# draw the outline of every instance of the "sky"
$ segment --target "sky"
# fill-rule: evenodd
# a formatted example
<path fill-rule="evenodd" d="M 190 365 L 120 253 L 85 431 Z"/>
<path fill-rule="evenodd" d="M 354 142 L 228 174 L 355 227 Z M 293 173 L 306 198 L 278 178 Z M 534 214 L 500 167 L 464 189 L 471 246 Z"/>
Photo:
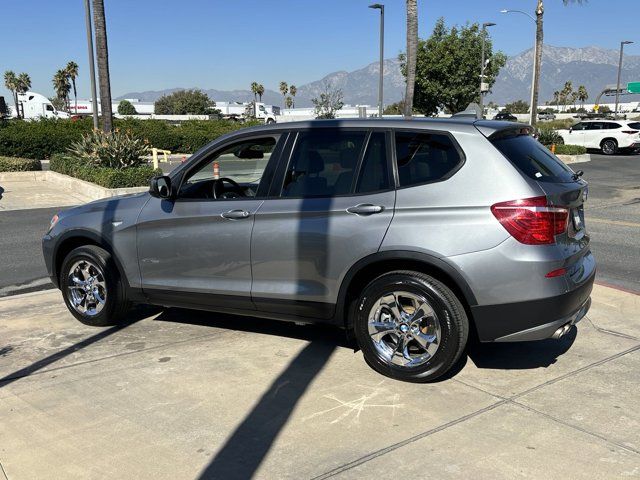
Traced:
<path fill-rule="evenodd" d="M 128 92 L 180 87 L 216 88 L 221 90 L 247 89 L 253 80 L 276 92 L 281 79 L 297 86 L 319 79 L 332 72 L 360 68 L 378 59 L 379 12 L 367 7 L 373 0 L 105 0 L 113 98 Z M 51 80 L 56 70 L 72 60 L 79 64 L 78 98 L 89 98 L 89 89 L 84 0 L 0 0 L 0 18 L 4 19 L 0 41 L 0 74 L 6 70 L 30 73 L 33 91 L 53 96 Z M 640 55 L 640 18 L 637 13 L 638 0 L 593 0 L 564 7 L 561 0 L 545 0 L 545 43 L 556 46 L 619 48 L 620 40 L 636 40 L 635 44 L 626 46 L 625 53 Z M 437 19 L 443 16 L 449 25 L 491 21 L 498 24 L 490 29 L 495 48 L 513 56 L 533 46 L 534 22 L 522 14 L 500 14 L 502 8 L 534 11 L 536 0 L 418 0 L 420 38 L 429 36 Z M 385 5 L 385 58 L 395 57 L 404 50 L 406 29 L 405 0 L 381 0 Z M 0 92 L 10 104 L 10 95 L 1 82 Z"/>

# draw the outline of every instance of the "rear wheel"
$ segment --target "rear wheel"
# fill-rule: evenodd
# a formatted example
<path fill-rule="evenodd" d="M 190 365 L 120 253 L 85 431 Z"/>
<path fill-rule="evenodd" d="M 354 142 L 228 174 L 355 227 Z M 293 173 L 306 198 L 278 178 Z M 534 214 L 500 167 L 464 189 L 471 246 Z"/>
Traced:
<path fill-rule="evenodd" d="M 130 306 L 126 296 L 126 290 L 114 261 L 110 254 L 100 247 L 90 245 L 76 248 L 69 253 L 63 263 L 60 274 L 60 286 L 66 306 L 76 319 L 85 324 L 93 326 L 105 326 L 118 324 L 123 321 Z"/>
<path fill-rule="evenodd" d="M 618 145 L 615 139 L 605 139 L 601 144 L 601 149 L 604 154 L 609 155 L 614 155 L 618 150 Z"/>
<path fill-rule="evenodd" d="M 354 323 L 355 335 L 367 363 L 378 372 L 390 377 L 405 381 L 424 382 L 434 380 L 446 373 L 460 357 L 467 342 L 469 326 L 464 308 L 456 296 L 446 285 L 432 277 L 418 272 L 406 271 L 396 271 L 382 275 L 371 282 L 364 290 L 356 305 Z"/>

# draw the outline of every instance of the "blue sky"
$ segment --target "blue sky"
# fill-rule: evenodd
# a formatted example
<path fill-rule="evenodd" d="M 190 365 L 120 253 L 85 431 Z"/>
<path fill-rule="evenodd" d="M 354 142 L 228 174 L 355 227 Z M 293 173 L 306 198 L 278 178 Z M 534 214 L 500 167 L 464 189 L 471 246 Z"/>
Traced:
<path fill-rule="evenodd" d="M 179 2 L 166 0 L 105 0 L 109 40 L 112 93 L 114 97 L 132 91 L 194 86 L 221 89 L 247 88 L 255 80 L 276 91 L 280 80 L 299 85 L 318 79 L 333 71 L 359 68 L 378 59 L 378 12 L 367 8 L 372 0 L 183 0 Z M 56 70 L 72 59 L 80 65 L 79 98 L 89 98 L 87 55 L 83 0 L 1 0 L 0 11 L 3 26 L 0 47 L 0 72 L 10 69 L 31 74 L 33 90 L 49 95 L 53 94 L 51 79 Z M 636 40 L 636 44 L 626 47 L 626 53 L 640 55 L 638 0 L 591 0 L 582 5 L 563 6 L 561 0 L 545 0 L 545 43 L 557 46 L 597 46 L 617 49 L 621 39 Z M 491 21 L 499 24 L 491 29 L 496 48 L 510 55 L 532 47 L 534 35 L 534 23 L 523 15 L 498 13 L 501 8 L 520 9 L 533 13 L 536 0 L 419 0 L 419 33 L 422 38 L 429 35 L 437 18 L 444 16 L 448 24 Z M 386 25 L 385 58 L 395 57 L 405 48 L 405 0 L 382 0 L 386 7 Z M 11 97 L 1 84 L 0 95 Z"/>

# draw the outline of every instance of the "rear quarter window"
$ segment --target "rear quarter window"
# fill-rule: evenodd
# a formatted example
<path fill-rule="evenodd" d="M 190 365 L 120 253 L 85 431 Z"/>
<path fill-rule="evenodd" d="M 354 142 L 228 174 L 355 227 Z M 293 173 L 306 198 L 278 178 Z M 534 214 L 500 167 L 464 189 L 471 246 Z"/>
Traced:
<path fill-rule="evenodd" d="M 528 177 L 536 181 L 565 183 L 574 182 L 573 178 L 574 172 L 545 147 L 529 135 L 523 134 L 506 134 L 490 139 L 494 146 L 521 172 Z"/>
<path fill-rule="evenodd" d="M 635 122 L 633 123 L 629 123 L 628 126 L 633 129 L 636 130 L 640 130 L 640 122 Z"/>

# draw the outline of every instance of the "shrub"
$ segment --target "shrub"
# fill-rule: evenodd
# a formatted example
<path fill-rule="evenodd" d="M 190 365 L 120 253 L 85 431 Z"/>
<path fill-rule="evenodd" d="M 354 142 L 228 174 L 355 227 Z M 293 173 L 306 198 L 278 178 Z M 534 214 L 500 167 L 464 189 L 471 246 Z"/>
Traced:
<path fill-rule="evenodd" d="M 196 89 L 190 90 L 179 90 L 167 95 L 164 95 L 157 100 L 154 105 L 154 113 L 166 115 L 184 115 L 189 114 L 204 115 L 214 113 L 215 107 L 215 102 L 211 100 L 205 92 Z"/>
<path fill-rule="evenodd" d="M 89 164 L 105 167 L 120 169 L 137 166 L 145 161 L 142 157 L 149 154 L 149 148 L 146 140 L 139 138 L 135 138 L 126 132 L 117 129 L 113 132 L 107 133 L 100 131 L 94 131 L 84 136 L 79 140 L 71 145 L 68 150 L 70 155 L 84 160 Z"/>
<path fill-rule="evenodd" d="M 577 119 L 568 118 L 570 119 L 561 119 L 563 120 L 558 119 L 546 122 L 544 122 L 544 126 L 541 128 L 554 129 L 556 130 L 561 129 L 567 129 L 577 123 Z"/>
<path fill-rule="evenodd" d="M 51 158 L 50 165 L 50 170 L 56 172 L 67 175 L 86 181 L 94 183 L 107 188 L 123 188 L 130 187 L 147 186 L 151 178 L 162 172 L 154 170 L 150 165 L 144 165 L 119 169 L 96 166 L 90 163 L 85 160 L 61 154 L 57 154 Z"/>
<path fill-rule="evenodd" d="M 567 144 L 559 144 L 561 145 L 556 145 L 556 149 L 555 154 L 558 155 L 581 155 L 586 153 L 587 149 L 583 146 Z"/>
<path fill-rule="evenodd" d="M 9 157 L 4 157 L 0 156 L 0 172 L 41 171 L 41 164 L 39 160 L 21 158 Z"/>
<path fill-rule="evenodd" d="M 131 102 L 127 100 L 123 100 L 119 102 L 117 110 L 118 114 L 123 115 L 133 115 L 137 114 L 137 112 L 135 108 Z"/>
<path fill-rule="evenodd" d="M 544 145 L 547 146 L 554 144 L 560 144 L 564 143 L 562 138 L 554 129 L 544 127 L 539 129 L 538 134 L 538 141 Z"/>

